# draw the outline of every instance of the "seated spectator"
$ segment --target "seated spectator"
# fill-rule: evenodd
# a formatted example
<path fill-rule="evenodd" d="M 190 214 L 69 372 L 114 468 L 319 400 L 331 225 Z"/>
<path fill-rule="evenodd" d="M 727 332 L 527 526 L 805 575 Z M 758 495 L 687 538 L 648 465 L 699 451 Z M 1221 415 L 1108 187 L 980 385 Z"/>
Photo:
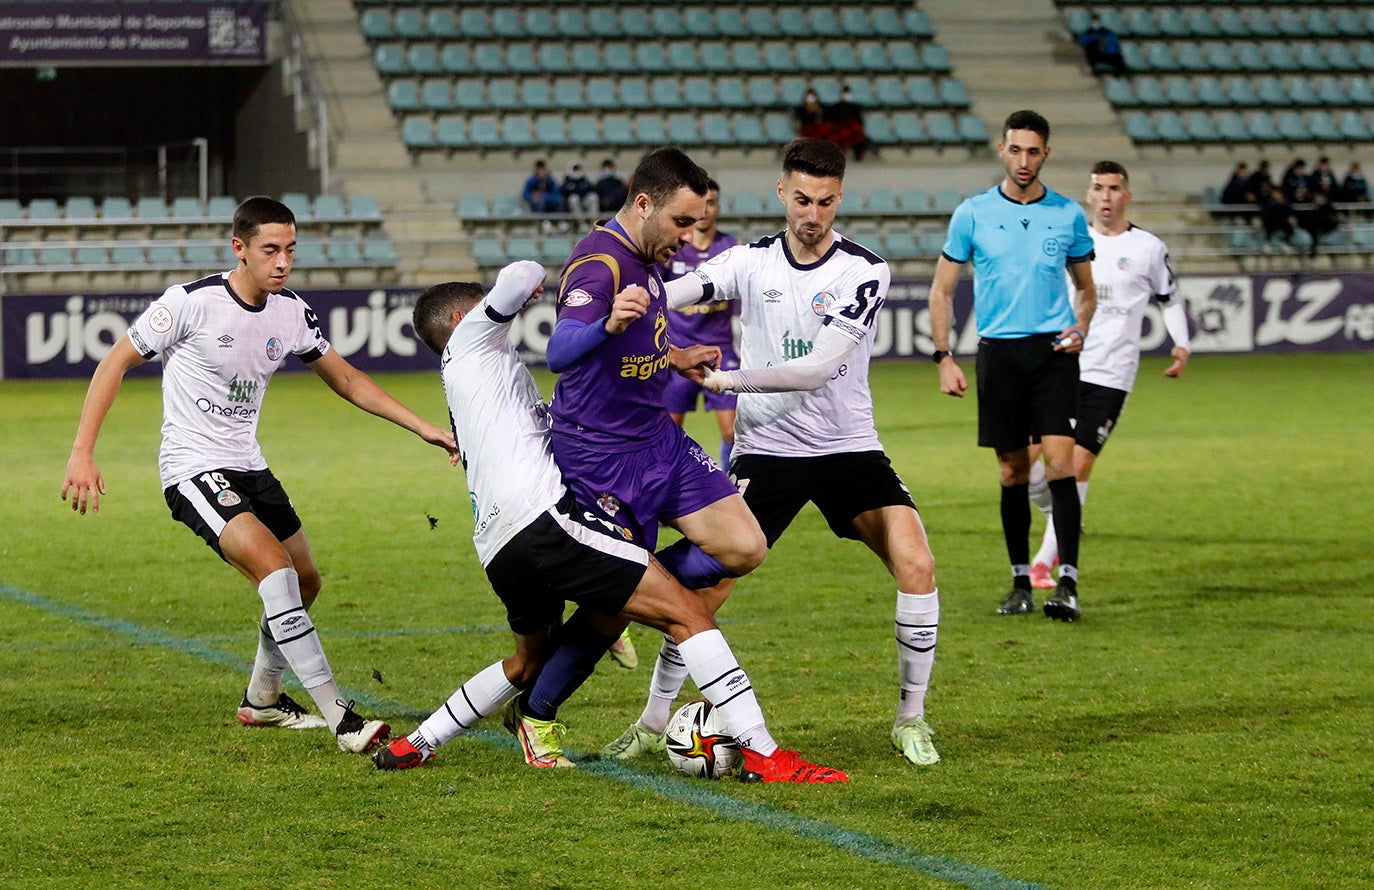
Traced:
<path fill-rule="evenodd" d="M 536 213 L 557 213 L 563 211 L 563 203 L 558 183 L 550 173 L 544 160 L 536 160 L 534 167 L 534 173 L 526 180 L 522 193 L 522 197 L 530 211 Z"/>
<path fill-rule="evenodd" d="M 615 166 L 613 159 L 607 158 L 602 163 L 600 176 L 595 186 L 600 213 L 613 214 L 621 208 L 628 196 L 628 191 L 626 183 L 616 175 Z"/>
<path fill-rule="evenodd" d="M 1284 199 L 1282 192 L 1278 187 L 1266 183 L 1257 197 L 1257 203 L 1260 213 L 1264 242 L 1268 244 L 1276 240 L 1276 236 L 1281 236 L 1284 244 L 1290 244 L 1294 233 L 1292 209 Z"/>
<path fill-rule="evenodd" d="M 825 108 L 825 116 L 829 126 L 829 139 L 845 149 L 853 149 L 855 161 L 862 161 L 869 151 L 871 144 L 866 135 L 863 122 L 863 108 L 853 101 L 852 92 L 847 88 L 842 92 L 841 101 Z"/>
<path fill-rule="evenodd" d="M 1306 167 L 1305 160 L 1298 158 L 1284 170 L 1280 185 L 1284 199 L 1289 204 L 1306 203 L 1309 198 Z"/>
<path fill-rule="evenodd" d="M 808 88 L 805 94 L 803 102 L 795 108 L 793 114 L 796 125 L 796 131 L 799 136 L 823 139 L 827 139 L 829 134 L 829 128 L 826 121 L 825 110 L 821 103 L 815 90 Z"/>
<path fill-rule="evenodd" d="M 574 161 L 568 165 L 564 181 L 561 186 L 561 193 L 564 205 L 569 213 L 584 215 L 596 214 L 598 208 L 597 197 L 592 184 L 586 176 L 580 161 Z"/>
<path fill-rule="evenodd" d="M 1088 29 L 1079 36 L 1079 42 L 1091 71 L 1095 74 L 1107 74 L 1124 75 L 1127 71 L 1121 49 L 1120 38 L 1114 31 L 1104 25 L 1098 17 L 1094 16 Z"/>
<path fill-rule="evenodd" d="M 1256 171 L 1251 175 L 1247 190 L 1254 200 L 1258 199 L 1266 185 L 1273 185 L 1269 161 L 1263 159 L 1258 162 Z"/>
<path fill-rule="evenodd" d="M 1220 196 L 1220 203 L 1225 204 L 1253 204 L 1256 197 L 1250 190 L 1250 181 L 1251 177 L 1247 163 L 1241 162 L 1236 165 L 1229 180 L 1222 190 Z"/>
<path fill-rule="evenodd" d="M 1340 187 L 1340 200 L 1344 202 L 1359 203 L 1369 203 L 1369 195 L 1365 178 L 1362 172 L 1360 163 L 1354 162 L 1350 167 L 1348 172 Z"/>
<path fill-rule="evenodd" d="M 1330 197 L 1337 194 L 1339 186 L 1330 165 L 1330 158 L 1324 156 L 1319 158 L 1318 164 L 1307 178 L 1307 189 L 1310 195 L 1315 195 L 1319 188 L 1325 190 Z"/>
<path fill-rule="evenodd" d="M 1340 224 L 1340 218 L 1327 189 L 1320 186 L 1310 193 L 1311 208 L 1297 212 L 1296 216 L 1298 225 L 1310 234 L 1312 239 L 1310 255 L 1315 257 L 1321 239 L 1337 229 Z"/>

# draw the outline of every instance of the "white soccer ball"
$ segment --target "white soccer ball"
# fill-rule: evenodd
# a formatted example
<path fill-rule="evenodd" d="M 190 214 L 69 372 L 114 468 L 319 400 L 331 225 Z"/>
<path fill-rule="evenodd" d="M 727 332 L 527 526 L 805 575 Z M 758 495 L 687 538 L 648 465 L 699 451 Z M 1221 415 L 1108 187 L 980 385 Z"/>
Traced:
<path fill-rule="evenodd" d="M 667 727 L 666 740 L 668 758 L 680 772 L 690 776 L 717 779 L 731 775 L 743 765 L 743 757 L 735 738 L 728 734 L 718 714 L 708 701 L 698 700 L 684 705 L 674 714 Z"/>

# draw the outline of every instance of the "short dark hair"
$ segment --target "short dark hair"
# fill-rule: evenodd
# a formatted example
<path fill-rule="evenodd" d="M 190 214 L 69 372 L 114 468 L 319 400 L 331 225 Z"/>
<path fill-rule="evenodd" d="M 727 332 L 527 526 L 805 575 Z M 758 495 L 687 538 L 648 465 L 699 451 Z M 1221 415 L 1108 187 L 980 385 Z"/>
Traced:
<path fill-rule="evenodd" d="M 677 147 L 670 146 L 651 151 L 642 158 L 631 175 L 628 185 L 629 195 L 647 194 L 652 202 L 657 206 L 664 204 L 681 188 L 686 187 L 696 195 L 703 196 L 708 192 L 710 178 L 706 171 L 690 159 L 688 155 Z"/>
<path fill-rule="evenodd" d="M 1004 122 L 1002 131 L 1004 139 L 1006 133 L 1012 130 L 1027 130 L 1037 133 L 1047 144 L 1050 134 L 1050 126 L 1047 120 L 1041 115 L 1031 110 L 1019 110 L 1009 115 Z"/>
<path fill-rule="evenodd" d="M 412 326 L 417 336 L 436 354 L 442 353 L 452 332 L 449 319 L 456 309 L 469 310 L 484 297 L 484 290 L 480 284 L 472 282 L 447 282 L 430 287 L 418 298 L 412 313 Z"/>
<path fill-rule="evenodd" d="M 799 172 L 818 177 L 832 177 L 843 180 L 846 167 L 845 151 L 836 144 L 827 140 L 805 137 L 800 137 L 788 143 L 783 149 L 783 164 L 782 168 L 784 173 Z"/>
<path fill-rule="evenodd" d="M 296 222 L 293 212 L 285 205 L 278 201 L 264 196 L 255 196 L 245 200 L 237 207 L 233 218 L 232 231 L 233 236 L 246 243 L 259 233 L 260 227 L 267 224 L 283 224 L 295 226 Z"/>
<path fill-rule="evenodd" d="M 1108 160 L 1103 160 L 1096 163 L 1090 171 L 1092 175 L 1109 174 L 1119 175 L 1122 179 L 1123 184 L 1129 185 L 1129 175 L 1125 167 L 1121 164 L 1117 162 Z"/>
<path fill-rule="evenodd" d="M 708 178 L 707 183 L 708 187 L 708 191 L 714 191 L 718 193 L 721 191 L 719 184 L 712 178 Z"/>

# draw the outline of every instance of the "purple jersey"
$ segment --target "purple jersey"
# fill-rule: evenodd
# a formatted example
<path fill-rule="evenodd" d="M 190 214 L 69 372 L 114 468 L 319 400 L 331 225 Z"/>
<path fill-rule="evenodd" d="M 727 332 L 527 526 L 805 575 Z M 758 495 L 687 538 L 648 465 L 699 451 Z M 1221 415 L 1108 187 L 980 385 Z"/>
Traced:
<path fill-rule="evenodd" d="M 670 375 L 666 301 L 662 279 L 654 262 L 646 262 L 617 225 L 597 225 L 575 248 L 561 275 L 557 309 L 558 320 L 569 318 L 588 324 L 603 324 L 610 313 L 614 296 L 629 285 L 642 285 L 651 296 L 648 311 L 619 335 L 611 336 L 558 377 L 551 409 L 554 433 L 595 445 L 614 445 L 652 439 L 673 423 L 664 407 L 663 394 Z"/>
<path fill-rule="evenodd" d="M 699 344 L 718 345 L 730 355 L 734 354 L 732 320 L 738 309 L 738 301 L 725 301 L 712 301 L 690 306 L 678 311 L 670 311 L 668 315 L 668 328 L 670 343 L 679 348 Z M 661 271 L 665 281 L 673 280 L 700 266 L 708 260 L 738 243 L 733 236 L 718 232 L 711 244 L 703 251 L 690 244 L 682 245 Z M 727 363 L 723 367 L 733 367 Z"/>

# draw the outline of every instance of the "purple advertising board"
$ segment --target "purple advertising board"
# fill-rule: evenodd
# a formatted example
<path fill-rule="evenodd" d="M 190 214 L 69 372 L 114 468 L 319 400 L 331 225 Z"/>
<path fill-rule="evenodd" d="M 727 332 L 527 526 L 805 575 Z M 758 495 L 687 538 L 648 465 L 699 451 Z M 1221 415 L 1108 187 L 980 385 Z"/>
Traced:
<path fill-rule="evenodd" d="M 169 2 L 151 3 L 71 2 L 60 3 L 0 2 L 0 65 L 84 65 L 120 63 L 143 64 L 198 62 L 225 64 L 262 64 L 266 56 L 267 3 L 260 0 L 245 2 Z"/>
<path fill-rule="evenodd" d="M 1180 278 L 1179 286 L 1188 306 L 1194 353 L 1351 351 L 1374 349 L 1374 274 L 1193 276 Z M 9 379 L 87 377 L 119 336 L 156 295 L 147 292 L 81 295 L 0 295 L 0 315 L 3 376 Z M 438 360 L 414 338 L 410 318 L 418 287 L 300 291 L 315 310 L 334 349 L 366 371 L 436 370 Z M 927 281 L 895 280 L 878 318 L 873 354 L 876 359 L 922 359 L 932 353 Z M 512 327 L 512 338 L 526 361 L 541 363 L 554 322 L 554 308 L 547 296 L 523 312 Z M 955 354 L 967 356 L 976 352 L 978 335 L 971 321 L 972 283 L 962 280 L 955 296 L 953 336 Z M 1141 344 L 1147 354 L 1167 354 L 1170 344 L 1157 306 L 1146 314 Z M 160 366 L 152 362 L 135 373 L 156 374 Z"/>

